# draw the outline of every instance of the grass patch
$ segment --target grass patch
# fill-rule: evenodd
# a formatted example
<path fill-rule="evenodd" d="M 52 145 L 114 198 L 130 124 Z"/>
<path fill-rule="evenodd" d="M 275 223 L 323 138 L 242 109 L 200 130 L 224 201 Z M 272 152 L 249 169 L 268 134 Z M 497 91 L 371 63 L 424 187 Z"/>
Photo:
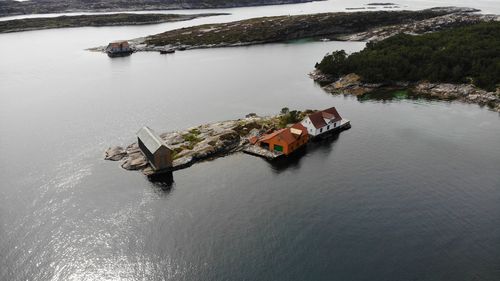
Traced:
<path fill-rule="evenodd" d="M 200 130 L 197 128 L 195 128 L 189 131 L 189 133 L 193 135 L 197 136 L 201 134 Z"/>
<path fill-rule="evenodd" d="M 191 133 L 186 133 L 188 134 L 183 134 L 182 136 L 184 140 L 190 142 L 191 144 L 195 144 L 201 141 L 201 140 L 198 136 L 198 135 Z"/>
<path fill-rule="evenodd" d="M 183 151 L 184 149 L 181 147 L 177 147 L 175 148 L 174 148 L 172 153 L 172 157 L 174 160 L 180 158 L 179 155 L 179 153 Z"/>

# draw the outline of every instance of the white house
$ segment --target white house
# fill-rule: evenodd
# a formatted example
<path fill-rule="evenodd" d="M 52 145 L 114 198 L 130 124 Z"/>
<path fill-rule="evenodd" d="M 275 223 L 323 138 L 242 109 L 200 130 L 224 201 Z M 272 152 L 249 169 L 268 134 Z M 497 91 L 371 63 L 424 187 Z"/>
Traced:
<path fill-rule="evenodd" d="M 332 107 L 322 111 L 319 111 L 309 115 L 301 121 L 302 125 L 307 128 L 309 135 L 313 136 L 317 136 L 330 131 L 336 129 L 340 126 L 342 118 L 334 107 Z"/>

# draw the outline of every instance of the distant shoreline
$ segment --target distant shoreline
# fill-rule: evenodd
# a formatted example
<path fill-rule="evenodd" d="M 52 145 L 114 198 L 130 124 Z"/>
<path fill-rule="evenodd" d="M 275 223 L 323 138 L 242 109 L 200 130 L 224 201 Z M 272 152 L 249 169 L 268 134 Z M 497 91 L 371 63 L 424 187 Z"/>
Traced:
<path fill-rule="evenodd" d="M 172 30 L 158 34 L 131 40 L 132 47 L 137 51 L 160 51 L 168 49 L 192 49 L 226 47 L 242 46 L 269 43 L 275 43 L 307 38 L 325 41 L 331 40 L 352 41 L 378 41 L 402 32 L 406 33 L 419 34 L 466 25 L 483 21 L 492 20 L 498 16 L 477 14 L 479 10 L 470 8 L 445 7 L 443 8 L 434 8 L 416 11 L 384 11 L 362 12 L 343 12 L 288 16 L 261 17 L 226 23 L 202 25 Z M 104 50 L 104 47 L 96 47 L 91 50 Z"/>
<path fill-rule="evenodd" d="M 158 24 L 168 22 L 184 21 L 202 17 L 225 15 L 229 15 L 226 13 L 215 13 L 193 14 L 144 14 L 122 13 L 116 14 L 92 15 L 65 16 L 36 18 L 20 19 L 0 21 L 0 33 L 7 33 L 28 31 L 48 29 L 82 27 L 93 27 L 114 26 L 137 25 Z"/>
<path fill-rule="evenodd" d="M 160 1 L 154 0 L 121 0 L 113 1 L 99 0 L 90 2 L 86 1 L 45 0 L 41 1 L 28 0 L 27 1 L 4 0 L 0 2 L 0 17 L 40 14 L 61 13 L 90 12 L 120 12 L 143 11 L 168 10 L 191 9 L 215 9 L 244 7 L 274 5 L 304 3 L 316 1 L 325 1 L 323 0 L 247 0 L 233 1 L 211 0 L 206 1 L 192 0 L 177 1 L 171 0 L 164 0 Z"/>

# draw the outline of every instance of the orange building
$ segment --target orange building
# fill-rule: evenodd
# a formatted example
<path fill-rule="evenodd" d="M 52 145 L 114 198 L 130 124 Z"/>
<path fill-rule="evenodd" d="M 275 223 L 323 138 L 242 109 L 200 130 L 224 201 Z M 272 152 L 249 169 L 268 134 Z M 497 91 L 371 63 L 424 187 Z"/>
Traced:
<path fill-rule="evenodd" d="M 286 155 L 291 153 L 304 145 L 308 142 L 309 134 L 308 136 L 307 130 L 302 124 L 298 123 L 292 126 L 292 127 L 279 130 L 267 135 L 262 136 L 258 141 L 258 145 L 268 150 L 275 152 L 280 152 Z"/>

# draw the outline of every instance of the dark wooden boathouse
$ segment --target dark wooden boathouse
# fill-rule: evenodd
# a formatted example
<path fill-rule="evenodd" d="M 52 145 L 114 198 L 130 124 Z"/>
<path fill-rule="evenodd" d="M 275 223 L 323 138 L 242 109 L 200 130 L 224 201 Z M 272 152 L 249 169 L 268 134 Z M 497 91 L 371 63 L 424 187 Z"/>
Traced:
<path fill-rule="evenodd" d="M 154 171 L 166 170 L 170 170 L 172 167 L 172 160 L 173 152 L 157 134 L 150 128 L 145 126 L 138 131 L 137 134 L 139 148 L 147 159 Z"/>
<path fill-rule="evenodd" d="M 129 45 L 128 41 L 114 41 L 116 42 L 109 43 L 106 49 L 106 53 L 107 53 L 109 57 L 118 57 L 127 56 L 133 53 L 133 49 Z"/>

